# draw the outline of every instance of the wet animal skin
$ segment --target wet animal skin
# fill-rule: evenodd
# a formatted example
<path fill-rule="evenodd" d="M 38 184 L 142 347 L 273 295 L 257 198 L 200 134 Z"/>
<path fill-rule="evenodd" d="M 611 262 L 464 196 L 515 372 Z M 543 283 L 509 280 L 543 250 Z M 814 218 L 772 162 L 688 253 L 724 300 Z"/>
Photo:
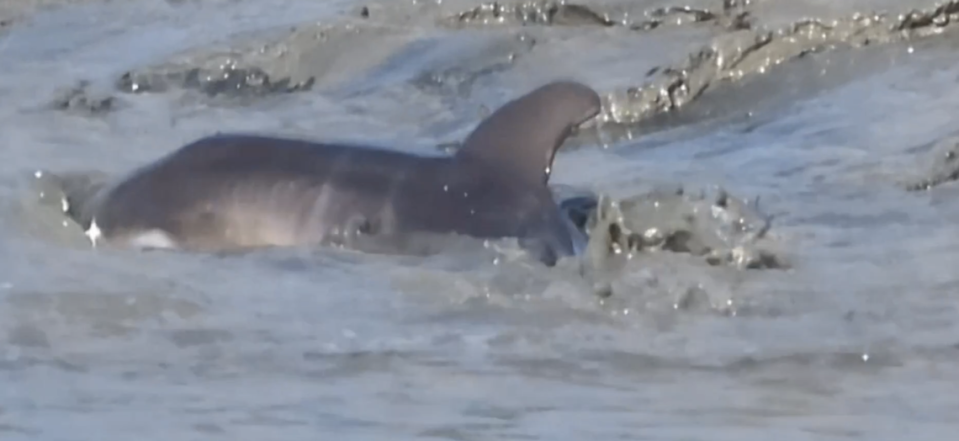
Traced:
<path fill-rule="evenodd" d="M 219 251 L 271 246 L 334 245 L 362 249 L 360 238 L 378 250 L 405 253 L 412 236 L 457 234 L 479 238 L 518 238 L 521 246 L 547 265 L 553 265 L 559 257 L 577 254 L 585 246 L 585 236 L 559 209 L 547 185 L 555 153 L 575 127 L 599 113 L 601 104 L 597 93 L 586 85 L 565 80 L 547 84 L 503 105 L 474 129 L 454 156 L 420 156 L 382 148 L 242 134 L 221 134 L 199 139 L 114 182 L 68 200 L 73 217 L 100 241 L 114 246 Z"/>

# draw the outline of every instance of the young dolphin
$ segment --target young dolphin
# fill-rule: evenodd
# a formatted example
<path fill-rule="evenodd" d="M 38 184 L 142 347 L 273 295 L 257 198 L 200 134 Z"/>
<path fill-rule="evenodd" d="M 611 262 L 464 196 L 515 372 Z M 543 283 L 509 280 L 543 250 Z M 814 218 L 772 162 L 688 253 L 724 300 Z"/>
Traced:
<path fill-rule="evenodd" d="M 412 235 L 463 235 L 481 239 L 517 237 L 521 246 L 550 267 L 559 257 L 577 254 L 585 244 L 585 236 L 563 215 L 547 185 L 555 153 L 574 128 L 599 113 L 601 100 L 593 89 L 576 82 L 561 81 L 548 84 L 500 107 L 472 131 L 455 155 L 431 157 L 366 146 L 334 144 L 243 134 L 221 134 L 199 139 L 109 185 L 67 193 L 68 211 L 89 233 L 108 244 L 146 248 L 170 248 L 204 251 L 222 251 L 253 247 L 334 244 L 358 247 L 355 237 L 364 236 L 378 248 L 401 252 Z"/>

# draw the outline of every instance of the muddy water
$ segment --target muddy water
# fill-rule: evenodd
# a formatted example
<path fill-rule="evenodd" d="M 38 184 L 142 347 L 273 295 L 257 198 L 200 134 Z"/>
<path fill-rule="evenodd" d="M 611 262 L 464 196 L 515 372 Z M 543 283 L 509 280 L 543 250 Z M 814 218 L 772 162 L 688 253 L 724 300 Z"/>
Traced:
<path fill-rule="evenodd" d="M 924 192 L 906 189 L 941 169 L 942 141 L 957 135 L 959 52 L 946 14 L 941 30 L 899 40 L 879 28 L 865 28 L 879 44 L 851 44 L 847 35 L 815 37 L 840 42 L 793 58 L 791 49 L 775 49 L 784 63 L 746 69 L 739 82 L 712 82 L 732 71 L 691 68 L 683 83 L 711 86 L 665 115 L 657 100 L 627 90 L 655 90 L 664 80 L 647 74 L 676 67 L 718 37 L 743 30 L 732 19 L 707 20 L 688 10 L 642 15 L 670 3 L 591 3 L 593 11 L 525 16 L 468 2 L 369 4 L 344 1 L 141 1 L 77 3 L 18 19 L 0 36 L 0 144 L 5 153 L 0 164 L 0 349 L 0 438 L 5 440 L 172 439 L 481 439 L 767 439 L 774 434 L 796 439 L 942 439 L 955 431 L 959 399 L 958 235 L 959 189 L 946 178 Z M 220 256 L 92 250 L 77 229 L 37 201 L 34 170 L 121 173 L 201 135 L 223 130 L 257 131 L 381 143 L 424 154 L 461 138 L 489 108 L 556 76 L 585 80 L 609 97 L 606 120 L 585 131 L 557 159 L 554 182 L 625 198 L 662 186 L 706 187 L 721 185 L 739 197 L 760 198 L 787 269 L 753 270 L 710 265 L 698 256 L 667 252 L 639 253 L 614 275 L 612 296 L 600 299 L 570 262 L 549 270 L 502 250 L 454 253 L 423 259 L 365 256 L 339 251 L 291 250 Z M 750 4 L 751 16 L 774 29 L 806 19 L 935 10 L 932 2 L 769 2 Z M 720 2 L 700 2 L 692 7 L 721 10 Z"/>

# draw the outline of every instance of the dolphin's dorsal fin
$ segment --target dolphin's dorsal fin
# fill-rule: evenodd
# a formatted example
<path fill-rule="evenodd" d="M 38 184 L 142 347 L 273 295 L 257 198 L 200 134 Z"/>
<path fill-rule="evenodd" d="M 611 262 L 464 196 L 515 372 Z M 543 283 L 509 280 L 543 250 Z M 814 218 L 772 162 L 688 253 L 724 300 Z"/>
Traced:
<path fill-rule="evenodd" d="M 555 153 L 570 133 L 573 128 L 596 115 L 601 109 L 600 98 L 594 90 L 584 84 L 568 81 L 559 81 L 550 83 L 505 104 L 478 125 L 468 137 L 457 154 L 458 158 L 478 159 L 497 168 L 510 168 L 518 177 L 540 183 L 546 183 Z"/>

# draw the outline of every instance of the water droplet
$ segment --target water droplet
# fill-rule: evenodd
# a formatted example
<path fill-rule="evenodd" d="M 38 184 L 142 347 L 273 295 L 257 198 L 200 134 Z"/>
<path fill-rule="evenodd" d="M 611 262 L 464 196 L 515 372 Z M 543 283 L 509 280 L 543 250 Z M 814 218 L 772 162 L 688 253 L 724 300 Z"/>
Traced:
<path fill-rule="evenodd" d="M 95 219 L 93 219 L 89 228 L 85 231 L 85 235 L 90 239 L 93 246 L 95 248 L 97 244 L 98 239 L 103 236 L 101 231 L 97 225 Z"/>

